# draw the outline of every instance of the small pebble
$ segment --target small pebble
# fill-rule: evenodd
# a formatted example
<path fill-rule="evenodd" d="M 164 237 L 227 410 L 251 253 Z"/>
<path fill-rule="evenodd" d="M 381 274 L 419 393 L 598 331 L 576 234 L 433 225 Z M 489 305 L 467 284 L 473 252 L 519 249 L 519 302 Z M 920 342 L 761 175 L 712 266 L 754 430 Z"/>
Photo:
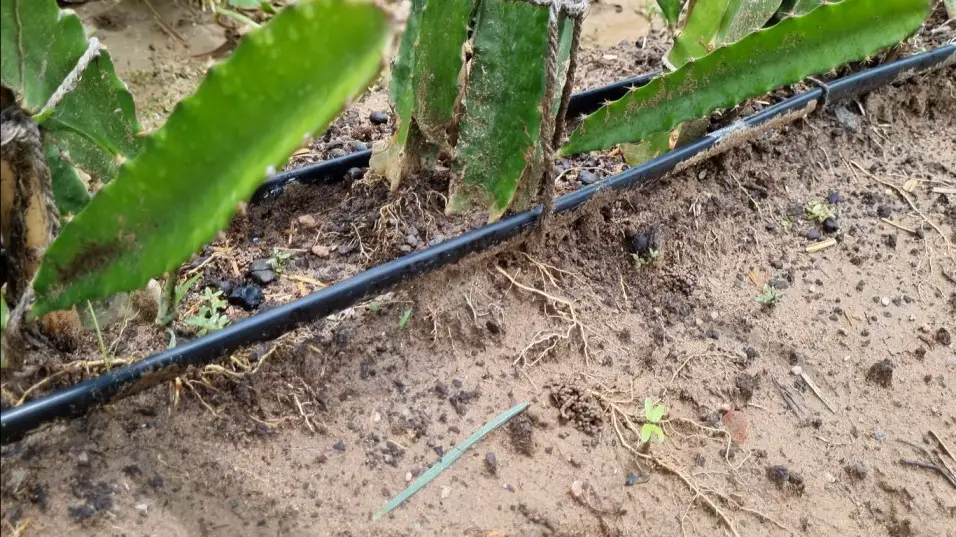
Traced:
<path fill-rule="evenodd" d="M 146 516 L 148 513 L 148 505 L 146 504 L 136 504 L 135 509 L 139 512 L 141 516 Z"/>
<path fill-rule="evenodd" d="M 792 367 L 791 371 L 794 375 L 799 376 L 802 374 L 802 367 L 798 365 Z"/>
<path fill-rule="evenodd" d="M 264 296 L 260 287 L 254 284 L 250 284 L 237 287 L 228 295 L 228 302 L 233 305 L 240 307 L 246 310 L 253 310 L 259 307 L 264 300 Z"/>
<path fill-rule="evenodd" d="M 806 234 L 806 238 L 810 240 L 818 240 L 822 238 L 822 234 L 820 230 L 816 229 L 810 229 Z"/>
<path fill-rule="evenodd" d="M 882 218 L 888 218 L 892 215 L 892 211 L 890 207 L 885 205 L 880 205 L 877 210 L 877 215 Z"/>
<path fill-rule="evenodd" d="M 304 229 L 311 229 L 316 227 L 317 223 L 314 216 L 306 214 L 299 216 L 297 220 L 299 225 Z"/>
<path fill-rule="evenodd" d="M 311 252 L 318 257 L 323 258 L 330 256 L 330 250 L 328 247 L 321 245 L 316 245 L 311 248 Z"/>
<path fill-rule="evenodd" d="M 881 298 L 881 302 L 882 306 L 886 307 L 890 305 L 891 301 L 892 300 L 888 297 L 885 297 L 885 296 Z"/>
<path fill-rule="evenodd" d="M 579 498 L 583 495 L 584 491 L 584 483 L 579 480 L 575 480 L 571 485 L 571 493 L 575 498 Z"/>
<path fill-rule="evenodd" d="M 840 226 L 839 220 L 834 217 L 827 217 L 822 224 L 823 231 L 827 233 L 834 233 L 838 231 Z"/>
<path fill-rule="evenodd" d="M 372 123 L 376 125 L 382 125 L 388 123 L 389 117 L 387 113 L 380 111 L 374 111 L 370 113 L 369 118 Z"/>
<path fill-rule="evenodd" d="M 874 434 L 874 438 L 878 441 L 884 441 L 886 437 L 885 433 L 881 431 L 876 431 Z"/>
<path fill-rule="evenodd" d="M 340 441 L 333 445 L 333 449 L 337 450 L 338 451 L 345 451 L 345 445 L 343 441 Z"/>
<path fill-rule="evenodd" d="M 633 486 L 637 484 L 639 480 L 639 479 L 637 475 L 633 473 L 629 473 L 626 478 L 625 483 L 626 486 Z"/>
<path fill-rule="evenodd" d="M 495 475 L 497 472 L 498 465 L 495 453 L 491 452 L 487 452 L 485 459 L 485 465 L 491 475 Z"/>
<path fill-rule="evenodd" d="M 578 175 L 578 179 L 582 184 L 586 185 L 590 185 L 600 180 L 600 178 L 595 174 L 591 172 L 586 170 L 582 170 Z"/>
<path fill-rule="evenodd" d="M 451 491 L 452 491 L 450 487 L 444 486 L 446 487 L 442 487 L 441 492 L 441 497 L 442 499 L 446 499 L 451 495 Z"/>
<path fill-rule="evenodd" d="M 406 473 L 405 478 L 406 482 L 410 482 L 413 478 L 413 475 L 410 471 Z"/>

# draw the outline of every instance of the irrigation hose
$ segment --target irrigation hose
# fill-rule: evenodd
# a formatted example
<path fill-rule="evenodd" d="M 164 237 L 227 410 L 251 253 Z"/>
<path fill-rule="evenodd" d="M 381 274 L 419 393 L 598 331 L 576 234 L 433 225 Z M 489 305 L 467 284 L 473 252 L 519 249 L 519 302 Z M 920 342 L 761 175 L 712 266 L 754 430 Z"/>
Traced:
<path fill-rule="evenodd" d="M 399 283 L 459 261 L 465 257 L 516 237 L 535 225 L 541 210 L 539 206 L 365 271 L 351 278 L 284 305 L 241 321 L 216 332 L 16 407 L 0 412 L 0 443 L 5 444 L 21 439 L 27 432 L 53 420 L 79 416 L 99 405 L 114 402 L 181 374 L 190 367 L 201 367 L 244 346 L 273 339 L 299 326 L 327 316 L 380 293 Z M 571 213 L 602 193 L 637 188 L 677 168 L 688 166 L 751 132 L 761 132 L 793 116 L 800 117 L 820 104 L 825 97 L 830 102 L 843 100 L 890 83 L 905 73 L 923 71 L 956 58 L 956 45 L 947 45 L 933 50 L 856 73 L 792 97 L 639 166 L 558 198 L 555 204 L 555 214 Z"/>
<path fill-rule="evenodd" d="M 371 154 L 371 150 L 364 150 L 340 157 L 305 166 L 277 174 L 262 184 L 251 197 L 251 203 L 255 204 L 281 195 L 286 185 L 295 183 L 302 184 L 319 184 L 340 181 L 350 169 L 368 167 Z M 606 102 L 619 99 L 632 89 L 645 85 L 660 74 L 655 71 L 582 92 L 572 95 L 568 105 L 566 117 L 573 118 L 594 112 Z"/>

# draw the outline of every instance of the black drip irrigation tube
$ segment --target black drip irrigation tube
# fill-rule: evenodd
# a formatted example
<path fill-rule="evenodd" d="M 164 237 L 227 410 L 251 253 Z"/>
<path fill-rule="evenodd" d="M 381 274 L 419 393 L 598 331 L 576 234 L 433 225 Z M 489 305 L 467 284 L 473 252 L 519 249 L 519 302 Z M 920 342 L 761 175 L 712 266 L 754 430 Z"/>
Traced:
<path fill-rule="evenodd" d="M 250 202 L 254 204 L 280 196 L 287 184 L 322 184 L 340 181 L 352 168 L 368 167 L 371 154 L 371 150 L 364 150 L 337 158 L 312 164 L 277 174 L 262 184 L 256 191 Z M 568 106 L 567 117 L 576 117 L 593 112 L 602 106 L 605 102 L 619 99 L 632 89 L 645 85 L 661 73 L 652 72 L 572 95 Z"/>
<path fill-rule="evenodd" d="M 458 261 L 466 256 L 514 238 L 535 225 L 541 212 L 539 206 L 373 268 L 302 298 L 244 320 L 211 334 L 0 413 L 0 444 L 18 440 L 31 430 L 53 420 L 78 416 L 98 405 L 115 401 L 171 378 L 189 367 L 205 365 L 244 346 L 274 338 L 297 327 L 341 310 L 404 281 Z M 768 126 L 774 121 L 829 101 L 839 101 L 888 84 L 906 72 L 919 72 L 939 65 L 956 55 L 956 45 L 949 45 L 856 73 L 792 97 L 639 166 L 557 198 L 554 213 L 568 213 L 584 205 L 599 193 L 636 188 L 648 183 L 727 140 L 736 133 Z M 363 157 L 359 154 L 321 164 L 324 171 L 311 177 L 331 177 L 328 169 L 341 170 L 342 165 L 357 166 Z M 303 180 L 304 172 L 291 172 L 271 181 Z M 586 93 L 594 100 L 581 102 L 599 103 L 608 97 L 599 90 Z M 621 92 L 634 81 L 626 81 L 611 87 Z M 582 104 L 577 113 L 588 107 Z"/>

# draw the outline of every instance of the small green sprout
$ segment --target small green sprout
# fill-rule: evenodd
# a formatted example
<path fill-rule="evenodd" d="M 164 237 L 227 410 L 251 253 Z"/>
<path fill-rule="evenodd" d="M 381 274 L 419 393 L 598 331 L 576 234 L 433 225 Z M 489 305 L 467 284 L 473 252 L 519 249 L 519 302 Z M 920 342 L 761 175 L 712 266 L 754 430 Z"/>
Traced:
<path fill-rule="evenodd" d="M 665 434 L 663 430 L 660 426 L 660 422 L 666 412 L 666 407 L 662 404 L 656 404 L 652 398 L 645 399 L 645 422 L 641 428 L 640 435 L 642 443 L 648 443 L 652 438 L 656 437 L 657 441 L 662 443 L 665 439 Z"/>
<path fill-rule="evenodd" d="M 769 307 L 777 306 L 782 300 L 785 295 L 782 293 L 772 285 L 768 283 L 763 285 L 762 294 L 752 299 L 754 301 Z"/>
<path fill-rule="evenodd" d="M 9 314 L 7 305 L 5 299 L 5 293 L 0 292 L 0 332 L 5 331 L 8 319 Z"/>
<path fill-rule="evenodd" d="M 273 247 L 272 250 L 272 255 L 268 260 L 269 265 L 271 265 L 277 274 L 281 274 L 285 263 L 295 255 L 295 252 L 279 248 Z"/>
<path fill-rule="evenodd" d="M 381 303 L 377 301 L 371 301 L 367 306 L 367 308 L 371 311 L 376 313 L 380 311 L 381 309 Z"/>
<path fill-rule="evenodd" d="M 652 264 L 661 257 L 661 251 L 655 248 L 650 248 L 643 254 L 632 253 L 631 256 L 636 266 L 647 266 Z"/>
<path fill-rule="evenodd" d="M 203 336 L 209 333 L 217 331 L 225 327 L 230 323 L 230 319 L 223 313 L 227 307 L 227 302 L 221 299 L 222 291 L 213 292 L 207 287 L 201 300 L 206 303 L 200 307 L 198 314 L 187 318 L 185 322 L 190 325 L 198 328 L 197 336 Z"/>
<path fill-rule="evenodd" d="M 836 217 L 836 211 L 831 206 L 824 202 L 811 202 L 806 205 L 805 210 L 807 217 L 819 223 L 822 223 L 829 218 Z"/>
<path fill-rule="evenodd" d="M 412 308 L 408 308 L 410 309 L 405 310 L 401 316 L 398 325 L 399 329 L 404 329 L 411 317 L 413 312 Z"/>

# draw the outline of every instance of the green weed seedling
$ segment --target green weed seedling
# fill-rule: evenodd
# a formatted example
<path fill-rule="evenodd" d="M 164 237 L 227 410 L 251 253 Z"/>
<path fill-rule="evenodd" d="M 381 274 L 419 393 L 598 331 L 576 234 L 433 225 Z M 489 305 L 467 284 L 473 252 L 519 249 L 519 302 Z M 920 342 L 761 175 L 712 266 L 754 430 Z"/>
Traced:
<path fill-rule="evenodd" d="M 822 223 L 829 218 L 836 217 L 836 211 L 831 206 L 824 202 L 811 202 L 806 205 L 805 210 L 807 217 L 816 222 Z"/>
<path fill-rule="evenodd" d="M 399 329 L 404 329 L 409 321 L 412 315 L 413 310 L 410 308 L 405 310 L 401 316 L 399 320 L 398 325 Z"/>
<path fill-rule="evenodd" d="M 210 288 L 205 288 L 202 300 L 204 303 L 200 308 L 198 314 L 187 318 L 185 322 L 190 325 L 198 328 L 197 335 L 202 336 L 219 330 L 230 324 L 230 319 L 226 316 L 224 312 L 227 305 L 226 301 L 221 299 L 222 291 L 211 292 Z"/>
<path fill-rule="evenodd" d="M 785 295 L 782 293 L 772 285 L 768 283 L 769 284 L 764 284 L 761 295 L 753 298 L 754 301 L 768 307 L 774 307 L 780 303 Z"/>
<path fill-rule="evenodd" d="M 655 248 L 649 248 L 644 255 L 633 253 L 631 255 L 635 265 L 639 267 L 654 264 L 661 256 L 661 251 Z"/>
<path fill-rule="evenodd" d="M 662 419 L 666 412 L 666 407 L 662 404 L 658 404 L 651 398 L 647 398 L 644 405 L 645 415 L 645 422 L 641 428 L 640 435 L 642 443 L 646 443 L 655 437 L 660 444 L 666 439 L 665 434 L 660 425 Z"/>
<path fill-rule="evenodd" d="M 272 256 L 268 259 L 268 263 L 272 266 L 274 271 L 278 274 L 281 274 L 284 266 L 286 262 L 294 257 L 295 253 L 294 251 L 287 250 L 275 247 L 272 247 Z"/>

